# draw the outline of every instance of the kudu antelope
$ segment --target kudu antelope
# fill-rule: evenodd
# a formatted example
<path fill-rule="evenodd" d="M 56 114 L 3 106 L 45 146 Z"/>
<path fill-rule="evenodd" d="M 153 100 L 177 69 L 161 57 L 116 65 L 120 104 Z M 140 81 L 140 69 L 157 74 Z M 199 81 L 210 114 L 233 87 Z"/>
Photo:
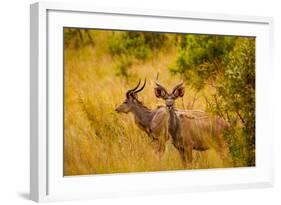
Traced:
<path fill-rule="evenodd" d="M 163 154 L 165 150 L 165 144 L 168 139 L 168 114 L 166 110 L 165 106 L 160 106 L 156 109 L 152 110 L 144 106 L 142 102 L 138 100 L 137 93 L 143 90 L 146 84 L 146 79 L 143 85 L 140 89 L 139 87 L 140 83 L 140 80 L 136 87 L 127 91 L 125 101 L 115 109 L 119 113 L 127 113 L 131 112 L 134 116 L 135 122 L 137 126 L 148 134 L 148 136 L 152 138 L 155 143 L 156 141 L 158 146 L 157 151 L 161 154 Z"/>
<path fill-rule="evenodd" d="M 168 127 L 169 134 L 172 138 L 172 142 L 175 147 L 179 152 L 185 166 L 189 164 L 192 168 L 192 150 L 203 151 L 207 150 L 214 145 L 214 141 L 222 147 L 222 132 L 230 126 L 226 121 L 219 117 L 211 117 L 203 111 L 195 110 L 177 110 L 175 107 L 175 100 L 180 97 L 183 97 L 185 91 L 184 87 L 183 82 L 179 83 L 173 88 L 171 93 L 167 92 L 169 91 L 156 80 L 156 86 L 154 92 L 156 97 L 165 100 L 166 107 L 169 114 Z"/>

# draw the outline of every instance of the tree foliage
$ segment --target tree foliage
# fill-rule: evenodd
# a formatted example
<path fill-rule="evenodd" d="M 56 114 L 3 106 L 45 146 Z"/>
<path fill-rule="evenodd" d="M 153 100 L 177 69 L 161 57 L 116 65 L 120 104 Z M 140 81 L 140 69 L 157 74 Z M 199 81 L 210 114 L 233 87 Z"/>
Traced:
<path fill-rule="evenodd" d="M 255 165 L 255 39 L 247 39 L 238 39 L 234 48 L 229 55 L 225 60 L 225 75 L 224 79 L 221 79 L 219 83 L 217 95 L 220 97 L 221 109 L 226 113 L 231 113 L 232 118 L 230 119 L 235 126 L 235 117 L 239 119 L 239 123 L 242 124 L 242 134 L 244 138 L 245 142 L 244 152 L 246 153 L 243 157 L 247 165 L 251 166 Z M 232 137 L 231 135 L 227 137 Z"/>
<path fill-rule="evenodd" d="M 180 45 L 179 55 L 176 61 L 176 66 L 171 68 L 172 73 L 178 73 L 183 75 L 187 81 L 189 83 L 198 90 L 202 89 L 207 82 L 216 80 L 217 76 L 223 72 L 223 68 L 222 63 L 225 57 L 233 47 L 236 38 L 234 37 L 223 36 L 203 35 L 187 35 L 182 37 Z"/>
<path fill-rule="evenodd" d="M 117 58 L 119 62 L 116 67 L 117 75 L 127 78 L 129 77 L 129 69 L 133 62 L 146 60 L 151 57 L 154 52 L 163 47 L 168 39 L 165 34 L 148 32 L 124 32 L 119 33 L 114 33 L 108 47 L 111 55 Z"/>
<path fill-rule="evenodd" d="M 73 47 L 76 49 L 88 45 L 90 45 L 94 46 L 94 41 L 92 36 L 90 32 L 90 30 L 86 29 L 65 28 L 64 29 L 64 46 L 67 47 Z"/>
<path fill-rule="evenodd" d="M 134 57 L 140 60 L 144 60 L 151 56 L 152 52 L 153 51 L 160 48 L 165 44 L 165 40 L 168 38 L 164 35 L 166 34 L 147 32 L 122 32 L 121 35 L 117 35 L 114 37 L 112 39 L 109 46 L 109 49 L 112 55 L 118 55 L 116 56 L 125 55 L 129 55 Z"/>
<path fill-rule="evenodd" d="M 182 37 L 179 50 L 179 54 L 174 66 L 170 68 L 171 72 L 182 75 L 186 80 L 187 84 L 189 84 L 197 90 L 201 90 L 207 85 L 212 87 L 216 92 L 212 95 L 213 99 L 209 99 L 207 104 L 210 111 L 223 117 L 231 122 L 232 128 L 225 136 L 229 144 L 229 147 L 237 166 L 242 165 L 255 166 L 255 38 L 223 36 L 201 35 L 187 35 Z"/>

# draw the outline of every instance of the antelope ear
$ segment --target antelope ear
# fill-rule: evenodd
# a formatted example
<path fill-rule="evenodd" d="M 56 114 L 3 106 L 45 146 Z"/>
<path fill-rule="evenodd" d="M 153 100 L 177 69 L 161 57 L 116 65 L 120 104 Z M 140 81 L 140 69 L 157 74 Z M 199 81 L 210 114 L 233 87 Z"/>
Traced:
<path fill-rule="evenodd" d="M 185 90 L 184 86 L 181 86 L 177 88 L 173 91 L 173 93 L 176 98 L 179 97 L 183 97 L 185 92 Z"/>
<path fill-rule="evenodd" d="M 165 90 L 159 87 L 155 87 L 154 90 L 155 96 L 158 98 L 164 98 L 166 95 L 167 94 Z"/>

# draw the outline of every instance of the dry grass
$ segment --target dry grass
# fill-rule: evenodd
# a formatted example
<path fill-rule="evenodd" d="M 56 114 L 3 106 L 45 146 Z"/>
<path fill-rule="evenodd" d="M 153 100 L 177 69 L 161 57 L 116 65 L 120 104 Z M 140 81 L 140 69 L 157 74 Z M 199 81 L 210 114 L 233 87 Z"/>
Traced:
<path fill-rule="evenodd" d="M 135 65 L 131 69 L 132 81 L 128 82 L 115 75 L 115 61 L 108 53 L 106 46 L 108 42 L 110 33 L 100 31 L 95 33 L 95 47 L 85 47 L 78 49 L 65 49 L 64 57 L 65 59 L 64 71 L 65 75 L 64 96 L 65 99 L 64 110 L 65 117 L 64 122 L 64 175 L 104 174 L 110 173 L 154 171 L 167 170 L 176 170 L 184 168 L 178 152 L 169 141 L 165 155 L 161 158 L 155 153 L 151 141 L 146 134 L 136 127 L 133 118 L 131 114 L 118 114 L 113 110 L 124 101 L 126 90 L 134 86 L 138 80 L 146 78 L 148 82 L 145 88 L 139 95 L 140 100 L 148 107 L 154 108 L 163 102 L 155 98 L 153 92 L 154 80 L 158 71 L 160 74 L 160 79 L 163 84 L 170 88 L 181 79 L 171 76 L 167 68 L 176 59 L 176 50 L 172 48 L 166 51 L 159 52 L 156 56 L 149 60 Z M 230 160 L 223 161 L 218 153 L 213 150 L 209 150 L 204 153 L 194 152 L 194 159 L 193 168 L 206 168 L 227 167 L 231 166 Z M 182 100 L 178 100 L 177 108 L 186 108 L 194 97 L 195 93 L 191 89 L 186 89 L 188 91 Z M 205 102 L 203 97 L 200 97 L 193 106 L 197 109 L 205 109 Z M 230 155 L 226 154 L 226 158 L 230 159 Z"/>

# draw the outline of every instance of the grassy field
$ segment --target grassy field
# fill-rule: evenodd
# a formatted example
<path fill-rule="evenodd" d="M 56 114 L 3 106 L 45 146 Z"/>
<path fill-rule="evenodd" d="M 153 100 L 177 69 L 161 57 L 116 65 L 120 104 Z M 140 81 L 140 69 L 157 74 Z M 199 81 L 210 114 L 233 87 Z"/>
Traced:
<path fill-rule="evenodd" d="M 139 79 L 147 79 L 147 84 L 145 88 L 139 95 L 139 99 L 149 108 L 155 108 L 159 105 L 165 104 L 161 100 L 157 100 L 153 92 L 155 77 L 159 71 L 161 83 L 171 89 L 180 79 L 176 76 L 171 75 L 168 68 L 176 59 L 177 51 L 175 47 L 171 46 L 163 48 L 146 60 L 134 63 L 129 70 L 131 77 L 127 80 L 116 75 L 116 65 L 119 61 L 108 52 L 108 45 L 111 38 L 112 32 L 98 31 L 91 31 L 96 44 L 80 47 L 81 48 L 65 47 L 64 54 L 64 97 L 65 101 L 64 108 L 64 175 L 77 175 L 98 174 L 153 171 L 175 170 L 184 169 L 178 152 L 169 140 L 166 151 L 163 157 L 159 158 L 155 152 L 151 143 L 151 139 L 135 125 L 132 114 L 119 114 L 114 111 L 116 107 L 124 101 L 126 91 L 136 85 Z M 194 157 L 193 168 L 208 168 L 229 167 L 233 166 L 231 162 L 231 157 L 227 149 L 223 151 L 227 160 L 222 160 L 221 155 L 212 149 L 201 153 L 194 151 Z M 186 86 L 186 93 L 183 99 L 177 100 L 177 108 L 181 108 L 186 109 L 191 107 L 195 94 L 198 98 L 191 108 L 204 110 L 206 107 L 204 96 L 208 96 L 213 91 L 209 87 L 197 94 L 191 89 Z"/>

